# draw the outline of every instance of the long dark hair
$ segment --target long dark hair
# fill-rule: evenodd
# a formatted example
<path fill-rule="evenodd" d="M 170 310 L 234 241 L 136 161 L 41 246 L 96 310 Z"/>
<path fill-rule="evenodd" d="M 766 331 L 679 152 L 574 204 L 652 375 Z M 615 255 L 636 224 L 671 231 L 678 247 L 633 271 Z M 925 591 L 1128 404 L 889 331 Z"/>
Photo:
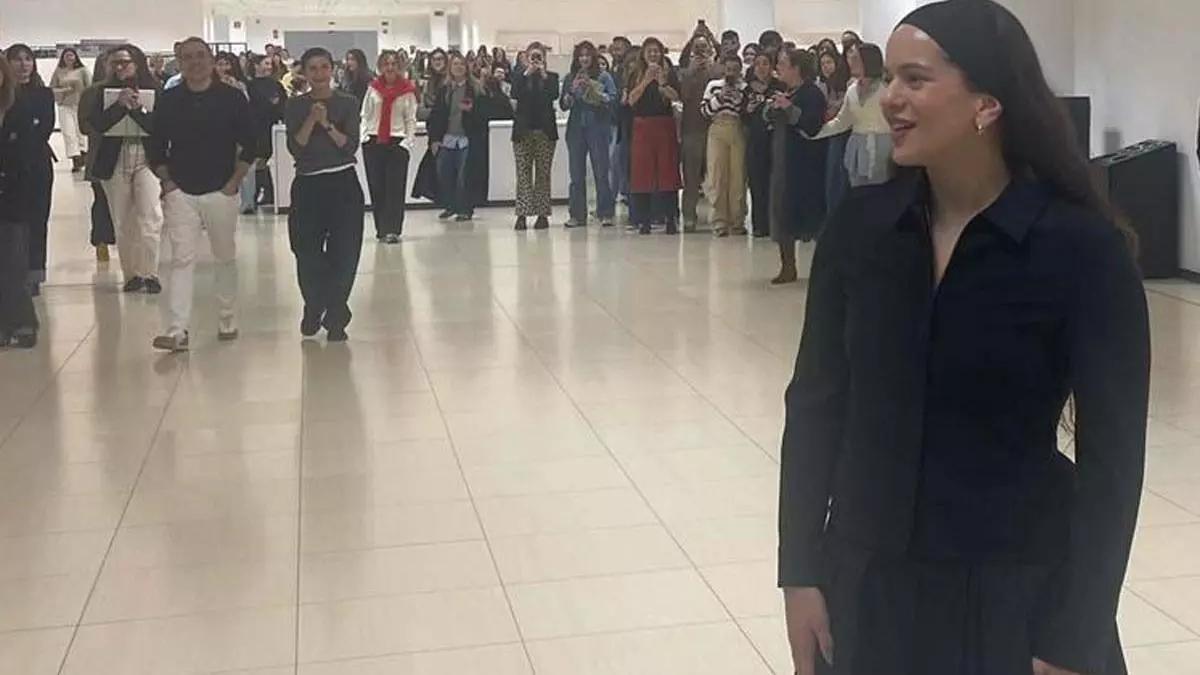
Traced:
<path fill-rule="evenodd" d="M 830 93 L 843 94 L 847 91 L 850 77 L 849 68 L 845 59 L 834 49 L 826 49 L 819 52 L 817 59 L 820 80 L 825 84 Z M 831 76 L 825 76 L 822 62 L 826 57 L 831 58 L 836 65 L 835 73 Z"/>
<path fill-rule="evenodd" d="M 20 55 L 27 55 L 33 64 L 33 70 L 27 87 L 42 88 L 46 86 L 44 81 L 38 72 L 36 56 L 31 48 L 27 45 L 23 43 L 17 43 L 8 47 L 5 53 L 5 59 L 11 61 Z M 24 88 L 18 84 L 18 90 Z"/>
<path fill-rule="evenodd" d="M 0 113 L 7 113 L 14 105 L 18 85 L 16 79 L 14 71 L 7 58 L 0 58 L 0 98 Z"/>
<path fill-rule="evenodd" d="M 637 55 L 626 81 L 626 87 L 629 91 L 635 89 L 642 77 L 647 71 L 649 64 L 646 58 L 648 47 L 653 46 L 658 47 L 661 57 L 661 66 L 665 69 L 669 69 L 671 66 L 666 54 L 666 49 L 664 44 L 656 37 L 648 37 L 643 42 L 640 48 L 638 48 Z"/>
<path fill-rule="evenodd" d="M 147 57 L 141 49 L 131 44 L 124 44 L 111 49 L 108 53 L 110 59 L 113 54 L 122 51 L 128 52 L 136 67 L 135 83 L 139 89 L 155 89 L 159 87 L 159 82 L 149 69 Z M 105 83 L 110 84 L 118 84 L 116 69 L 109 68 L 106 72 Z"/>
<path fill-rule="evenodd" d="M 347 56 L 354 58 L 357 63 L 357 69 L 353 71 L 349 70 L 348 62 L 346 65 L 346 72 L 351 75 L 352 79 L 357 82 L 368 81 L 372 78 L 372 73 L 365 54 L 361 49 L 354 48 L 347 51 Z"/>
<path fill-rule="evenodd" d="M 224 61 L 231 64 L 230 74 L 237 82 L 246 82 L 246 78 L 238 57 L 234 54 L 230 52 L 218 52 L 215 57 L 216 62 Z"/>
<path fill-rule="evenodd" d="M 581 69 L 580 62 L 580 56 L 584 53 L 590 54 L 591 58 L 591 63 L 587 71 L 587 75 L 592 78 L 598 78 L 602 70 L 599 61 L 600 57 L 597 47 L 590 41 L 584 40 L 575 46 L 569 77 L 572 79 L 578 74 Z"/>
<path fill-rule="evenodd" d="M 70 67 L 73 70 L 83 68 L 84 65 L 80 58 L 78 51 L 72 47 L 67 47 L 62 50 L 58 61 L 57 68 L 66 68 L 65 58 L 66 54 L 70 53 L 74 55 L 75 59 L 75 65 Z"/>
<path fill-rule="evenodd" d="M 1085 155 L 1078 145 L 1073 127 L 1065 107 L 1050 88 L 1034 45 L 1024 26 L 1011 11 L 995 3 L 994 12 L 997 39 L 990 45 L 995 61 L 1003 68 L 1007 85 L 1000 91 L 985 92 L 997 98 L 1003 109 L 1001 120 L 1002 147 L 1005 160 L 1014 175 L 1032 176 L 1051 185 L 1062 198 L 1113 219 L 1126 236 L 1132 247 L 1136 248 L 1136 239 L 1124 218 L 1114 212 L 1111 206 L 1095 187 Z M 982 94 L 981 89 L 964 70 L 968 86 Z"/>

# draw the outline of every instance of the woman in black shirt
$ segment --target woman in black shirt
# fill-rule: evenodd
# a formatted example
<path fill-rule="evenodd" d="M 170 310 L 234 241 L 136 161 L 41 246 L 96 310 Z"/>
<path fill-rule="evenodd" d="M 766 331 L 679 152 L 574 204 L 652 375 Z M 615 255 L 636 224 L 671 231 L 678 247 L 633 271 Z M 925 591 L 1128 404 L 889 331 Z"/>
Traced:
<path fill-rule="evenodd" d="M 13 68 L 15 80 L 18 84 L 17 96 L 32 116 L 35 136 L 40 140 L 37 156 L 26 184 L 31 193 L 31 211 L 27 221 L 29 232 L 28 246 L 29 254 L 27 281 L 31 295 L 40 295 L 40 286 L 46 280 L 48 231 L 53 185 L 53 155 L 49 142 L 56 120 L 55 103 L 52 90 L 46 86 L 37 71 L 35 55 L 27 45 L 15 44 L 6 49 L 6 56 Z"/>
<path fill-rule="evenodd" d="M 512 137 L 513 149 L 516 166 L 516 230 L 526 230 L 528 217 L 536 217 L 535 229 L 547 229 L 552 211 L 551 198 L 551 181 L 553 160 L 559 136 L 554 105 L 559 96 L 559 75 L 547 69 L 545 51 L 536 45 L 529 49 L 529 66 L 512 72 L 512 97 L 516 99 Z"/>
<path fill-rule="evenodd" d="M 1011 12 L 990 0 L 950 0 L 921 7 L 899 24 L 887 47 L 891 81 L 883 102 L 903 174 L 887 184 L 854 189 L 840 206 L 817 249 L 810 281 L 803 340 L 787 397 L 780 510 L 779 584 L 785 589 L 788 630 L 797 672 L 848 675 L 1117 675 L 1125 672 L 1115 619 L 1139 506 L 1145 451 L 1150 350 L 1146 298 L 1129 245 L 1093 188 L 1066 116 L 1047 85 L 1029 36 Z M 1074 463 L 1057 448 L 1057 432 L 1067 399 L 1073 397 Z"/>
<path fill-rule="evenodd" d="M 18 84 L 14 70 L 7 59 L 0 59 L 0 350 L 12 344 L 24 348 L 36 346 L 38 323 L 35 310 L 26 285 L 29 228 L 26 222 L 30 215 L 33 192 L 29 189 L 30 181 L 36 174 L 36 167 L 40 162 L 43 142 L 34 125 L 34 118 L 26 102 L 17 98 Z"/>
<path fill-rule="evenodd" d="M 678 192 L 681 186 L 679 163 L 679 145 L 673 107 L 679 96 L 680 83 L 677 73 L 666 60 L 664 45 L 656 38 L 651 37 L 644 41 L 637 64 L 626 83 L 626 101 L 632 111 L 633 121 L 631 146 L 630 213 L 631 224 L 637 226 L 641 234 L 650 234 L 652 222 L 665 222 L 668 234 L 677 234 Z"/>

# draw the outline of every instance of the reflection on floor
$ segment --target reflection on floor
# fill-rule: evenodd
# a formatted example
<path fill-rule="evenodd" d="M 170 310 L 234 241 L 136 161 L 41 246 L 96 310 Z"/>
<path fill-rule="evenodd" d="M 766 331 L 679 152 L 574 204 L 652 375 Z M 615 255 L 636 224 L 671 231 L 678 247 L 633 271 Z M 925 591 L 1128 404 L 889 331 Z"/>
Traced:
<path fill-rule="evenodd" d="M 0 671 L 6 675 L 116 675 L 235 672 L 259 675 L 459 675 L 761 675 L 790 673 L 773 576 L 775 491 L 783 389 L 797 345 L 804 287 L 767 288 L 776 260 L 771 246 L 734 239 L 639 237 L 618 230 L 513 234 L 507 211 L 488 210 L 470 227 L 437 223 L 430 212 L 413 213 L 403 245 L 365 245 L 349 345 L 299 340 L 300 305 L 282 218 L 244 218 L 240 238 L 242 339 L 218 345 L 212 300 L 199 302 L 191 355 L 163 357 L 148 347 L 159 322 L 151 298 L 118 294 L 117 262 L 98 269 L 86 244 L 88 190 L 61 175 L 53 226 L 51 283 L 39 305 L 47 325 L 36 353 L 0 353 Z M 1175 282 L 1151 286 L 1156 355 L 1150 459 L 1142 522 L 1121 617 L 1133 675 L 1200 674 L 1200 287 Z"/>

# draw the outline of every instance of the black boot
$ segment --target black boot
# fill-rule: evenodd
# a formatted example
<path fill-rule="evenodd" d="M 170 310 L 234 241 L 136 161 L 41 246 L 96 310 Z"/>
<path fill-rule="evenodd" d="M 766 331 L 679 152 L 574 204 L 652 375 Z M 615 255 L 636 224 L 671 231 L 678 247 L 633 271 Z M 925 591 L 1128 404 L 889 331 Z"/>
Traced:
<path fill-rule="evenodd" d="M 517 218 L 516 223 L 514 229 L 517 231 L 526 231 L 528 228 L 527 220 L 525 216 L 521 216 Z"/>
<path fill-rule="evenodd" d="M 534 230 L 547 230 L 550 226 L 548 217 L 544 216 L 540 216 L 535 220 Z"/>
<path fill-rule="evenodd" d="M 796 264 L 796 254 L 794 244 L 790 243 L 786 244 L 780 243 L 781 270 L 778 276 L 770 281 L 772 285 L 781 285 L 793 283 L 798 280 L 798 274 Z"/>

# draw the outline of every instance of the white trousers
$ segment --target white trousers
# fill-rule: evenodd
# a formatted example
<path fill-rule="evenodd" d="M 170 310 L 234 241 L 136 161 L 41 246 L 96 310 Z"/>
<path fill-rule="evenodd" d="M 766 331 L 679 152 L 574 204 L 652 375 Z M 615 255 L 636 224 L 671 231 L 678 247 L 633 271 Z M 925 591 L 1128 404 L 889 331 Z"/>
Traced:
<path fill-rule="evenodd" d="M 138 140 L 124 143 L 112 179 L 102 181 L 116 231 L 120 263 L 125 279 L 157 277 L 161 234 L 164 219 L 160 197 L 160 184 L 147 163 L 143 144 Z"/>
<path fill-rule="evenodd" d="M 58 122 L 63 138 L 67 157 L 79 157 L 87 148 L 87 141 L 79 126 L 79 111 L 76 106 L 59 106 Z"/>
<path fill-rule="evenodd" d="M 215 264 L 215 290 L 220 318 L 229 319 L 234 317 L 238 282 L 235 235 L 240 203 L 239 195 L 228 196 L 219 191 L 201 195 L 191 195 L 175 189 L 163 198 L 164 221 L 161 270 L 164 292 L 161 304 L 166 335 L 176 336 L 188 331 L 192 311 L 195 267 L 202 230 L 207 231 Z"/>

